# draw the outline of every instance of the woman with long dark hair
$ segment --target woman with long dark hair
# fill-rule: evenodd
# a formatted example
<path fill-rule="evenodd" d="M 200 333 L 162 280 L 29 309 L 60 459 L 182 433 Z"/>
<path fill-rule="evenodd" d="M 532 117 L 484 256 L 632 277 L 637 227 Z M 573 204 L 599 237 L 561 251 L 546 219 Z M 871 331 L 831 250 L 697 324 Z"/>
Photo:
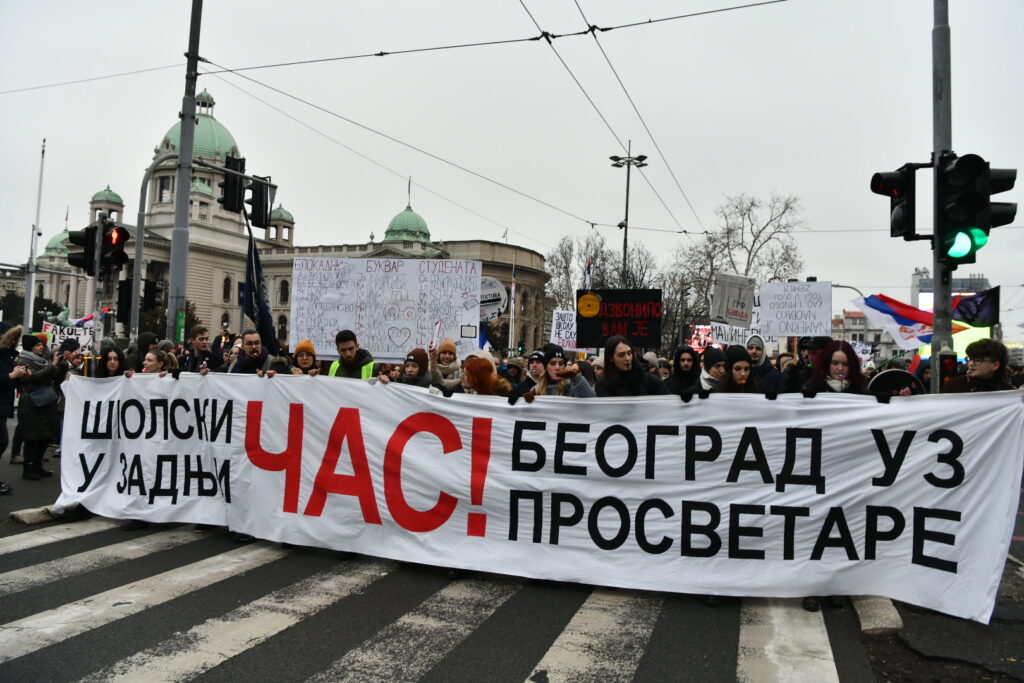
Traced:
<path fill-rule="evenodd" d="M 850 343 L 840 340 L 833 340 L 818 352 L 808 381 L 803 386 L 803 391 L 812 392 L 828 392 L 862 394 L 866 393 L 866 383 L 861 371 L 859 358 Z"/>
<path fill-rule="evenodd" d="M 126 369 L 126 360 L 124 354 L 116 347 L 109 347 L 102 355 L 96 371 L 96 377 L 101 378 L 106 378 L 120 376 L 124 376 Z"/>
<path fill-rule="evenodd" d="M 607 340 L 604 351 L 604 371 L 595 388 L 597 396 L 635 396 L 668 394 L 665 383 L 655 375 L 645 371 L 636 360 L 637 356 L 633 347 L 626 337 L 615 335 Z"/>

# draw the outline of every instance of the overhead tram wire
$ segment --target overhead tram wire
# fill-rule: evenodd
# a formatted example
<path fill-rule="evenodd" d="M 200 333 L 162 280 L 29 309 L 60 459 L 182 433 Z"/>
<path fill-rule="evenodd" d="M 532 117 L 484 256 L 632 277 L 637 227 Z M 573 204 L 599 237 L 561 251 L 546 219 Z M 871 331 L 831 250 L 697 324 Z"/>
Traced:
<path fill-rule="evenodd" d="M 544 200 L 517 189 L 459 164 L 359 122 L 344 116 L 327 108 L 263 82 L 257 80 L 245 74 L 234 74 L 233 70 L 206 59 L 202 59 L 207 63 L 212 64 L 223 72 L 232 73 L 239 77 L 298 102 L 400 145 L 487 182 L 589 225 L 593 225 L 594 221 L 589 220 Z"/>
<path fill-rule="evenodd" d="M 628 149 L 591 97 L 582 84 L 554 46 L 549 34 L 541 28 L 539 24 L 525 4 L 524 0 L 519 0 L 522 7 L 538 30 L 542 31 L 542 36 L 546 37 L 548 45 L 568 73 L 609 131 L 624 151 Z M 644 172 L 638 168 L 638 171 L 657 198 L 665 210 L 682 231 L 682 226 L 665 201 Z"/>
<path fill-rule="evenodd" d="M 404 180 L 408 178 L 407 174 L 401 173 L 357 150 L 302 120 L 219 75 L 225 72 L 200 72 L 200 75 L 213 75 L 220 81 L 248 96 L 296 123 L 319 135 L 370 163 Z M 424 191 L 437 197 L 477 217 L 512 233 L 551 249 L 551 245 L 496 221 L 418 182 L 413 181 L 413 185 Z"/>
<path fill-rule="evenodd" d="M 674 171 L 636 104 L 597 36 L 597 27 L 590 22 L 581 7 L 578 0 L 573 0 L 593 39 L 620 86 L 623 92 L 644 128 L 664 164 L 695 219 L 702 230 L 706 229 L 682 187 Z"/>
<path fill-rule="evenodd" d="M 358 59 L 430 52 L 437 51 L 502 45 L 581 36 L 591 33 L 592 29 L 564 34 L 551 34 L 509 39 L 396 50 L 323 58 L 242 67 L 232 70 L 212 71 L 207 73 L 213 74 L 322 63 Z M 768 0 L 762 2 L 679 15 L 607 27 L 596 27 L 592 30 L 604 32 L 646 26 L 659 23 L 779 3 L 788 0 Z M 80 79 L 0 91 L 0 96 L 4 95 L 102 80 L 185 66 L 184 62 L 177 64 Z"/>
<path fill-rule="evenodd" d="M 84 83 L 120 77 L 164 70 L 186 66 L 185 62 L 177 64 L 141 69 L 125 72 L 60 82 L 35 86 L 0 91 L 0 96 L 31 91 Z"/>

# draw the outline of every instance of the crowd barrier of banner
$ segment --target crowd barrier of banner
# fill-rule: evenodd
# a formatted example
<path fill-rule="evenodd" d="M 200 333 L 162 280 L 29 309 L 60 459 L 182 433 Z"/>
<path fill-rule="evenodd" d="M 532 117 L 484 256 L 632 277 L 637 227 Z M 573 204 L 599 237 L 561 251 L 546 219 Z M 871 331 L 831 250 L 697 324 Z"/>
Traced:
<path fill-rule="evenodd" d="M 477 396 L 438 397 L 412 387 L 322 377 L 184 376 L 179 378 L 138 375 L 104 380 L 74 377 L 67 381 L 59 510 L 79 502 L 100 515 L 165 522 L 212 523 L 267 539 L 452 567 L 639 589 L 739 596 L 882 595 L 985 623 L 991 615 L 1016 515 L 1022 468 L 1024 413 L 1019 392 L 899 397 L 884 405 L 867 396 L 719 395 L 684 402 L 676 397 L 579 400 L 540 396 L 531 404 Z"/>

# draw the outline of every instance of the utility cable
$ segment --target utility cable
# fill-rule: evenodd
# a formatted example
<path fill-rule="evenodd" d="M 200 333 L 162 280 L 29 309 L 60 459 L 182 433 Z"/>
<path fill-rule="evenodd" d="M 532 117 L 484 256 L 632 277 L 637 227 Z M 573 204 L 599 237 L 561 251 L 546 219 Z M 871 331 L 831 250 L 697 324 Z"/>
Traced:
<path fill-rule="evenodd" d="M 628 149 L 579 80 L 554 46 L 552 41 L 549 37 L 546 42 L 566 70 L 609 131 L 624 151 Z M 681 230 L 682 226 L 665 201 L 646 175 L 641 169 L 636 168 L 671 218 Z M 537 29 L 541 31 L 543 36 L 550 36 L 541 27 L 528 8 L 523 0 L 519 0 L 521 5 Z"/>
<path fill-rule="evenodd" d="M 224 71 L 217 72 L 201 72 L 201 75 L 213 75 L 219 80 L 300 125 L 341 147 L 368 162 L 406 181 L 408 176 L 395 170 L 346 144 L 306 122 L 241 87 L 218 75 Z M 519 235 L 549 249 L 551 245 L 524 233 L 517 231 L 451 199 L 418 182 L 412 182 L 415 186 L 467 212 L 514 234 Z"/>
<path fill-rule="evenodd" d="M 42 85 L 0 91 L 0 95 L 4 95 L 30 91 L 76 84 L 108 79 L 175 68 L 179 68 L 187 65 L 183 63 L 142 69 L 126 72 L 60 82 Z"/>
<path fill-rule="evenodd" d="M 705 228 L 700 218 L 682 187 L 675 173 L 635 102 L 598 38 L 595 26 L 591 24 L 581 7 L 578 0 L 574 0 L 575 4 L 594 41 L 612 72 L 654 146 L 690 210 L 701 229 Z"/>

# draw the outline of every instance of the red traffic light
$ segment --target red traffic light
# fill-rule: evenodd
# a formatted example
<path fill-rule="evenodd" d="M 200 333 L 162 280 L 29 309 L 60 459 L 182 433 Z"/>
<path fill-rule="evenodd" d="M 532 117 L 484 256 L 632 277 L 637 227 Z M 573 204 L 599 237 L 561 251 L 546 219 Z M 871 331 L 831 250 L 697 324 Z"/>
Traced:
<path fill-rule="evenodd" d="M 110 244 L 115 245 L 120 241 L 121 237 L 121 232 L 116 228 L 112 228 L 109 233 Z"/>

